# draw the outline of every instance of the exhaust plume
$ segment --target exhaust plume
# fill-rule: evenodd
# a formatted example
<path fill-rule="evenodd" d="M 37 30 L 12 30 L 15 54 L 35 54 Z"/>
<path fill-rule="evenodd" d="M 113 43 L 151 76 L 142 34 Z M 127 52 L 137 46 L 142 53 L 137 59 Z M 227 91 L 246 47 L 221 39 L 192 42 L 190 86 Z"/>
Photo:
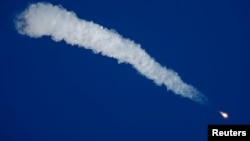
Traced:
<path fill-rule="evenodd" d="M 30 37 L 37 38 L 44 36 L 51 36 L 52 39 L 57 42 L 64 40 L 67 44 L 80 46 L 80 48 L 91 49 L 95 53 L 99 53 L 105 56 L 117 59 L 119 63 L 126 63 L 130 64 L 134 68 L 141 74 L 147 78 L 154 81 L 158 85 L 164 85 L 169 90 L 178 95 L 185 97 L 202 104 L 205 104 L 207 100 L 205 96 L 203 95 L 192 86 L 183 82 L 179 75 L 172 70 L 162 66 L 151 57 L 147 54 L 145 50 L 141 48 L 140 44 L 135 43 L 131 40 L 122 37 L 122 36 L 115 32 L 92 22 L 81 19 L 78 18 L 74 12 L 68 11 L 61 6 L 55 6 L 49 3 L 36 3 L 32 4 L 18 16 L 15 22 L 16 28 L 19 33 Z"/>

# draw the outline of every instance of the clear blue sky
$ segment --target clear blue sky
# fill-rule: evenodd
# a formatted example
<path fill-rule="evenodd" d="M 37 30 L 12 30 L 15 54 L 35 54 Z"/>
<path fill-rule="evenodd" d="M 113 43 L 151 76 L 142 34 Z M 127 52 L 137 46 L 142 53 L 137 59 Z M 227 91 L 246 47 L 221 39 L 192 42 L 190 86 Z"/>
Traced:
<path fill-rule="evenodd" d="M 81 49 L 67 45 L 63 42 L 56 43 L 49 38 L 32 39 L 18 34 L 15 29 L 13 21 L 16 15 L 34 1 L 16 0 L 2 0 L 0 6 L 0 14 L 1 18 L 0 27 L 0 38 L 1 42 L 0 53 L 0 141 L 51 141 L 60 140 L 71 141 L 75 140 L 94 141 L 136 141 L 140 140 L 147 141 L 180 141 L 184 140 L 199 141 L 207 140 L 207 124 L 250 124 L 250 74 L 250 47 L 250 19 L 249 1 L 222 1 L 213 0 L 204 2 L 198 1 L 173 1 L 155 0 L 151 2 L 130 0 L 124 1 L 78 0 L 64 0 L 46 1 L 55 4 L 60 4 L 67 9 L 75 12 L 79 18 L 93 21 L 110 29 L 114 29 L 120 34 L 139 43 L 154 58 L 161 64 L 175 70 L 184 81 L 194 86 L 208 97 L 213 105 L 203 106 L 192 101 L 175 95 L 164 88 L 156 86 L 153 82 L 138 74 L 130 65 L 118 64 L 116 60 L 94 54 L 89 50 Z M 224 110 L 230 114 L 230 118 L 225 120 L 218 114 L 218 110 Z"/>

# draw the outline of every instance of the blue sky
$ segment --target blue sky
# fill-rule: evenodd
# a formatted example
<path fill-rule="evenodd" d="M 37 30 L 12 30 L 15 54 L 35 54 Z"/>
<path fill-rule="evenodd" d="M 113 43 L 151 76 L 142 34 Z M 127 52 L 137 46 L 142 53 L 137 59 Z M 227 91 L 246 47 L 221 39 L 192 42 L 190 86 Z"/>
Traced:
<path fill-rule="evenodd" d="M 89 50 L 81 49 L 67 45 L 63 42 L 56 43 L 47 37 L 35 39 L 20 35 L 16 32 L 13 21 L 16 15 L 25 9 L 29 4 L 36 1 L 5 1 L 1 2 L 1 24 L 0 71 L 0 106 L 1 110 L 0 123 L 0 140 L 9 141 L 32 140 L 86 140 L 90 141 L 105 140 L 150 140 L 188 140 L 199 141 L 207 139 L 207 124 L 243 124 L 250 123 L 249 105 L 249 82 L 250 78 L 249 55 L 249 2 L 245 1 L 238 2 L 232 1 L 211 1 L 207 2 L 193 1 L 155 1 L 151 2 L 137 1 L 74 1 L 46 1 L 55 4 L 60 4 L 67 9 L 75 12 L 79 18 L 93 21 L 110 29 L 114 29 L 120 34 L 139 43 L 154 58 L 161 64 L 175 70 L 184 81 L 194 86 L 208 97 L 213 105 L 203 106 L 192 101 L 175 95 L 164 88 L 156 86 L 153 82 L 138 74 L 129 64 L 118 64 L 116 60 L 94 54 Z M 230 118 L 225 120 L 218 114 L 218 110 L 224 110 L 230 114 Z"/>

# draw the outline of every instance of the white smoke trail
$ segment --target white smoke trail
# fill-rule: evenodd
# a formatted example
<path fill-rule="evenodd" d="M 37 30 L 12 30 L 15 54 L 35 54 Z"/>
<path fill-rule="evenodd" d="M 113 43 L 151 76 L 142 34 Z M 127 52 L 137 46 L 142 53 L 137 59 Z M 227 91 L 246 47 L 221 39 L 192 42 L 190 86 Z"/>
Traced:
<path fill-rule="evenodd" d="M 60 6 L 55 6 L 51 4 L 47 3 L 35 3 L 37 4 L 32 4 L 22 13 L 18 17 L 15 24 L 17 29 L 20 34 L 27 35 L 30 37 L 37 38 L 44 36 L 51 36 L 54 41 L 59 41 L 63 40 L 67 43 L 73 45 L 77 45 L 84 48 L 93 50 L 94 53 L 100 53 L 105 56 L 111 57 L 117 59 L 119 63 L 126 63 L 130 64 L 139 72 L 147 78 L 152 80 L 158 85 L 164 85 L 170 90 L 177 94 L 191 99 L 202 104 L 206 103 L 206 97 L 199 92 L 193 87 L 183 82 L 176 72 L 160 65 L 141 48 L 141 46 L 128 39 L 123 38 L 122 36 L 95 23 L 84 20 L 78 18 L 75 13 L 68 11 Z"/>

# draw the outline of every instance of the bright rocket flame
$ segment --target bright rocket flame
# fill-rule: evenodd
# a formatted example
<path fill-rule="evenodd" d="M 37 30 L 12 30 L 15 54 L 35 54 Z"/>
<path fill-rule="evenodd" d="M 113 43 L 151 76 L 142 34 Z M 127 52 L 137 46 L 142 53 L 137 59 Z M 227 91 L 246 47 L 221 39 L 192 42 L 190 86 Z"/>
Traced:
<path fill-rule="evenodd" d="M 227 119 L 228 118 L 228 114 L 224 112 L 220 111 L 219 111 L 223 118 Z"/>

